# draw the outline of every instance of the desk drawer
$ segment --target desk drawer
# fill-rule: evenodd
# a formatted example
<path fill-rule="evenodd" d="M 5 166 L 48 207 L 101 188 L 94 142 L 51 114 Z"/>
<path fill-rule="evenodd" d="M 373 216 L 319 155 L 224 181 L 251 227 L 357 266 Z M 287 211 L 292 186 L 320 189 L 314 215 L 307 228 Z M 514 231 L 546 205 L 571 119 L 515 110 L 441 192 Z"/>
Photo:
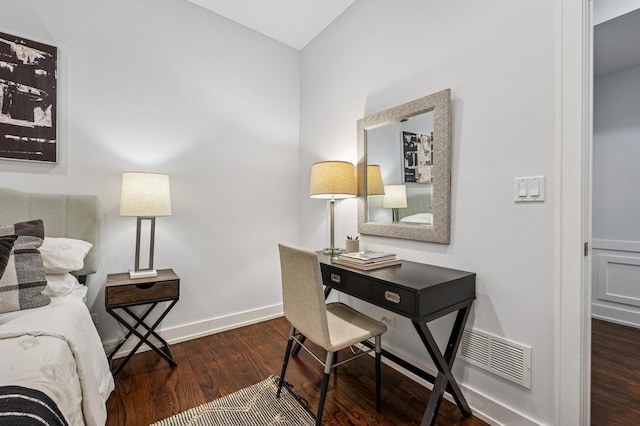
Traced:
<path fill-rule="evenodd" d="M 402 313 L 412 316 L 416 316 L 416 293 L 399 288 L 380 281 L 373 280 L 371 287 L 372 301 L 377 304 L 391 311 Z"/>
<path fill-rule="evenodd" d="M 370 296 L 370 283 L 368 278 L 363 277 L 326 265 L 321 265 L 323 283 L 327 286 L 335 288 L 340 291 L 363 299 L 368 300 Z"/>
<path fill-rule="evenodd" d="M 118 305 L 130 305 L 152 303 L 158 301 L 171 300 L 179 298 L 179 280 L 173 280 L 169 281 L 164 281 L 153 283 L 135 284 L 106 287 L 107 294 L 106 297 L 107 305 L 111 306 Z"/>

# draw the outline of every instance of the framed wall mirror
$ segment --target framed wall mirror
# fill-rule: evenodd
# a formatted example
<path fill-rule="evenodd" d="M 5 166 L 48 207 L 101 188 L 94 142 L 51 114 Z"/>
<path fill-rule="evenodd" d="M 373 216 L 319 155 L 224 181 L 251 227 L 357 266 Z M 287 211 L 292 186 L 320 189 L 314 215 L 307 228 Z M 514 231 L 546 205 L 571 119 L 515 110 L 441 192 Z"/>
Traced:
<path fill-rule="evenodd" d="M 357 121 L 358 159 L 358 229 L 361 234 L 367 234 L 440 243 L 450 243 L 450 89 L 441 91 L 363 118 Z"/>

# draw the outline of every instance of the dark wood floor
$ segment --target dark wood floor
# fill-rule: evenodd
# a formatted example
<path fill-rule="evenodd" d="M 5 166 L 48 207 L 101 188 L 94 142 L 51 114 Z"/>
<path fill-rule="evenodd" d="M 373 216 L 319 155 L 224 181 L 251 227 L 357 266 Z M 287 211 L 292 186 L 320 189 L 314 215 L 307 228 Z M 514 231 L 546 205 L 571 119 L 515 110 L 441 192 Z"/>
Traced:
<path fill-rule="evenodd" d="M 150 351 L 135 355 L 116 377 L 116 388 L 107 403 L 108 415 L 107 425 L 129 426 L 146 425 L 251 385 L 280 372 L 289 326 L 284 317 L 258 324 L 174 345 L 170 348 L 179 365 L 173 369 L 155 353 Z M 382 409 L 379 415 L 375 410 L 374 362 L 372 357 L 362 357 L 339 368 L 337 378 L 332 377 L 323 418 L 325 425 L 419 425 L 430 391 L 385 365 L 382 368 Z M 293 391 L 307 400 L 315 412 L 322 374 L 321 366 L 302 350 L 300 356 L 290 361 L 286 379 L 294 386 Z M 476 418 L 464 418 L 456 406 L 443 400 L 436 425 L 487 425 Z"/>
<path fill-rule="evenodd" d="M 623 326 L 608 322 L 594 319 L 592 323 L 592 362 L 591 385 L 591 423 L 596 426 L 613 425 L 640 425 L 640 329 Z"/>

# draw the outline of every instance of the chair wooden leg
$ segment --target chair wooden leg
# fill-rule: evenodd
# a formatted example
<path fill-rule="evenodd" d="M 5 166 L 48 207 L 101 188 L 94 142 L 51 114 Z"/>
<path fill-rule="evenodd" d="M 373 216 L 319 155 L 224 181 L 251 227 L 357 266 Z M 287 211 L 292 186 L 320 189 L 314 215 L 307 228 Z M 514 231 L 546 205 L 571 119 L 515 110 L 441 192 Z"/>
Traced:
<path fill-rule="evenodd" d="M 323 412 L 326 396 L 328 389 L 329 381 L 332 367 L 333 353 L 331 352 L 327 352 L 326 360 L 325 364 L 323 380 L 321 388 L 320 397 L 318 405 L 318 409 L 316 417 L 316 426 L 320 426 L 322 423 L 322 418 Z"/>
<path fill-rule="evenodd" d="M 329 383 L 330 373 L 325 373 L 323 379 L 319 403 L 318 411 L 316 417 L 316 426 L 320 426 L 322 423 L 322 418 L 324 406 L 325 401 Z"/>
<path fill-rule="evenodd" d="M 379 414 L 380 411 L 381 399 L 380 391 L 381 393 L 381 337 L 380 335 L 375 338 L 376 349 L 375 358 L 375 369 L 376 391 L 376 410 Z"/>
<path fill-rule="evenodd" d="M 281 390 L 284 383 L 286 371 L 293 343 L 293 337 L 295 333 L 295 328 L 291 327 L 286 350 L 279 382 L 278 385 L 278 389 L 276 394 L 276 398 L 280 397 Z"/>

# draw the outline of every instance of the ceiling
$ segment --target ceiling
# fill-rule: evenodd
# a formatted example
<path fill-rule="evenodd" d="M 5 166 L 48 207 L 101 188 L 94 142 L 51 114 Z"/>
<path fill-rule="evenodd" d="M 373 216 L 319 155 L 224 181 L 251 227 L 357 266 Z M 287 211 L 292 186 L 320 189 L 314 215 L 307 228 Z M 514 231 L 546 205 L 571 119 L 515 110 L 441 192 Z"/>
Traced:
<path fill-rule="evenodd" d="M 611 19 L 594 26 L 594 75 L 597 76 L 620 70 L 637 66 L 640 66 L 640 8 Z"/>
<path fill-rule="evenodd" d="M 188 0 L 188 1 L 218 14 L 299 50 L 303 48 L 332 22 L 338 16 L 356 0 L 215 0 Z"/>
<path fill-rule="evenodd" d="M 356 0 L 188 0 L 188 1 L 299 50 L 303 48 L 352 4 Z M 638 0 L 600 0 L 595 3 L 594 50 L 594 75 L 597 76 L 640 65 L 640 12 Z"/>

